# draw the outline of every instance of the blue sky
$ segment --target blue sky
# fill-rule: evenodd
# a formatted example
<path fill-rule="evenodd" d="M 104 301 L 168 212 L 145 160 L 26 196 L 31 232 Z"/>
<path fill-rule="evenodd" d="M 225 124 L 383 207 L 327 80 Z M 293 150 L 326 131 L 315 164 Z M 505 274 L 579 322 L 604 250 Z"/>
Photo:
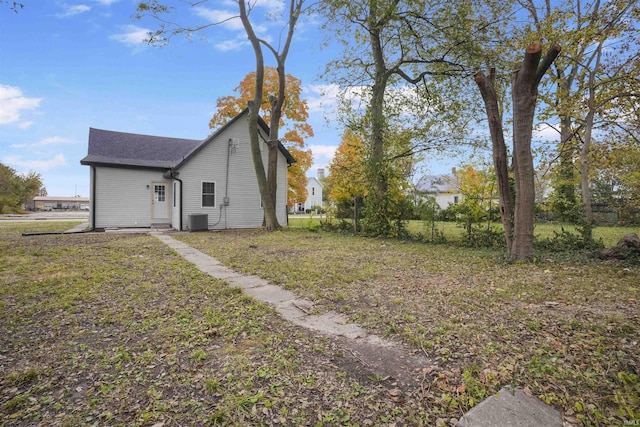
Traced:
<path fill-rule="evenodd" d="M 230 95 L 243 77 L 254 69 L 255 60 L 239 21 L 230 21 L 209 31 L 206 40 L 177 38 L 164 48 L 151 47 L 142 42 L 147 31 L 158 27 L 152 20 L 138 21 L 132 19 L 136 5 L 135 0 L 22 0 L 26 7 L 16 14 L 5 4 L 0 5 L 0 161 L 20 172 L 34 170 L 41 173 L 49 195 L 68 196 L 89 194 L 89 168 L 78 163 L 87 154 L 87 140 L 90 127 L 126 132 L 196 139 L 205 138 L 211 131 L 208 127 L 218 97 Z M 323 37 L 313 19 L 306 18 L 296 33 L 286 71 L 301 79 L 310 108 L 310 122 L 317 136 L 306 141 L 314 154 L 314 164 L 307 175 L 315 177 L 317 168 L 328 165 L 340 140 L 341 131 L 338 123 L 330 119 L 336 99 L 323 93 L 332 88 L 318 78 L 335 52 L 329 48 L 322 49 Z M 235 10 L 234 2 L 216 1 L 201 9 L 183 14 L 191 23 L 203 23 L 218 19 Z M 257 26 L 263 36 L 272 39 L 283 24 L 263 22 Z M 277 9 L 279 1 L 261 0 L 255 15 Z M 267 66 L 274 62 L 266 55 Z"/>

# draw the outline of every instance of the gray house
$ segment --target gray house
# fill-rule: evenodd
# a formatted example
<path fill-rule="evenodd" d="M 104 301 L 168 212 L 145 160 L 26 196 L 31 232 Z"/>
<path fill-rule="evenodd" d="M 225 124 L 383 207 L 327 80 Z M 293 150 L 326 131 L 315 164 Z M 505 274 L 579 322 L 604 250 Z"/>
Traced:
<path fill-rule="evenodd" d="M 249 113 L 245 110 L 205 140 L 193 140 L 124 133 L 90 128 L 88 154 L 80 163 L 90 166 L 91 192 L 90 224 L 92 229 L 131 227 L 171 226 L 177 230 L 204 229 L 251 228 L 262 226 L 264 215 L 250 148 L 247 119 Z M 277 191 L 277 215 L 280 223 L 287 223 L 287 167 L 295 161 L 285 147 L 279 144 Z M 266 167 L 268 152 L 266 143 L 269 132 L 267 124 L 260 118 L 259 123 L 262 157 Z"/>

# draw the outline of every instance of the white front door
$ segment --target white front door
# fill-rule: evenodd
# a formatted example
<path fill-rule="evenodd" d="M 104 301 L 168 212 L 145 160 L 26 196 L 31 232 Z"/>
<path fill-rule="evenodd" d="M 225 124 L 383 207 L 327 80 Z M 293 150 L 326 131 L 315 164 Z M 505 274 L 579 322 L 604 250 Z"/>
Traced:
<path fill-rule="evenodd" d="M 158 183 L 152 183 L 153 192 L 152 205 L 152 219 L 168 219 L 167 187 L 166 184 Z"/>

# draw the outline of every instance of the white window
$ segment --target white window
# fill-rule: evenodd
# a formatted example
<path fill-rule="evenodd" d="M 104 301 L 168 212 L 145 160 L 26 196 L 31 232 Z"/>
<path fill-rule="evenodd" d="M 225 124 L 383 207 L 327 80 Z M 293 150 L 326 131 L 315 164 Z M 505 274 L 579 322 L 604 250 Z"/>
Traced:
<path fill-rule="evenodd" d="M 215 182 L 202 182 L 202 207 L 215 207 Z"/>
<path fill-rule="evenodd" d="M 165 202 L 166 198 L 165 189 L 165 185 L 161 184 L 159 185 L 154 185 L 154 190 L 157 203 L 158 202 Z"/>
<path fill-rule="evenodd" d="M 459 200 L 458 196 L 454 196 L 454 205 L 458 205 L 459 201 Z"/>

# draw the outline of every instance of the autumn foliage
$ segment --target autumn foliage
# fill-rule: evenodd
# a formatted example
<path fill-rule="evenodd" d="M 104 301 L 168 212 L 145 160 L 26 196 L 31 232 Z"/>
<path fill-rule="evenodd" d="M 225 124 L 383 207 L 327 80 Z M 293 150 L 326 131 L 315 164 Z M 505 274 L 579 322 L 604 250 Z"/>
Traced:
<path fill-rule="evenodd" d="M 329 188 L 329 197 L 337 203 L 342 203 L 351 202 L 354 197 L 363 197 L 367 195 L 367 186 L 365 182 L 364 164 L 365 150 L 364 142 L 361 137 L 349 129 L 346 129 L 341 142 L 336 151 L 334 158 L 329 167 L 330 174 L 328 178 Z"/>
<path fill-rule="evenodd" d="M 280 123 L 280 127 L 285 130 L 281 141 L 289 151 L 296 161 L 288 170 L 288 203 L 305 201 L 307 197 L 306 190 L 306 173 L 312 162 L 312 153 L 305 145 L 305 138 L 313 137 L 313 128 L 307 123 L 308 117 L 308 106 L 306 101 L 301 98 L 302 94 L 301 80 L 287 73 L 286 78 L 286 97 L 283 108 L 283 118 Z M 246 108 L 249 101 L 253 99 L 255 87 L 255 72 L 251 72 L 243 79 L 235 89 L 237 96 L 226 96 L 218 98 L 216 103 L 217 111 L 210 121 L 209 127 L 213 129 L 223 125 Z M 278 94 L 278 74 L 275 67 L 265 67 L 264 94 L 260 110 L 262 118 L 269 124 L 271 114 L 270 105 L 268 99 L 269 95 Z"/>

